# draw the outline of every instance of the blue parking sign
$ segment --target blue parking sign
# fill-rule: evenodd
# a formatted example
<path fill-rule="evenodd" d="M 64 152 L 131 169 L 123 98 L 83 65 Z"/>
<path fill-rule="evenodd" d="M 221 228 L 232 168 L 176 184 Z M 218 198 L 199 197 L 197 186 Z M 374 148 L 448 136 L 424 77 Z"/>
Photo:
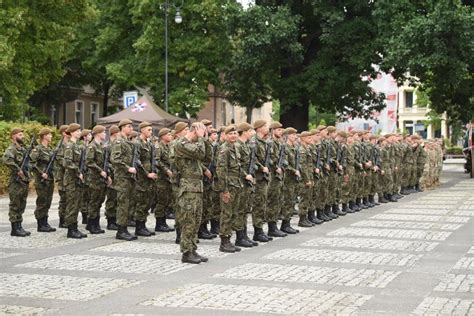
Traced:
<path fill-rule="evenodd" d="M 124 108 L 128 108 L 129 107 L 136 102 L 137 102 L 138 98 L 138 91 L 127 91 L 123 93 L 123 96 Z"/>

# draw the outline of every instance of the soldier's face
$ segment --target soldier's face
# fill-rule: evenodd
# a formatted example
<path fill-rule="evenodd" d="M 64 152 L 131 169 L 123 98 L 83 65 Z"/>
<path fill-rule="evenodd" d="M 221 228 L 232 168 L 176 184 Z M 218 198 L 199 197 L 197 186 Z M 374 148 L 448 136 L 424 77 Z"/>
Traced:
<path fill-rule="evenodd" d="M 79 139 L 81 135 L 81 132 L 83 132 L 79 129 L 75 131 L 76 132 L 71 133 L 71 137 L 72 135 L 75 139 Z"/>
<path fill-rule="evenodd" d="M 267 135 L 269 133 L 269 129 L 267 125 L 264 125 L 264 126 L 260 128 L 260 132 L 264 135 Z"/>
<path fill-rule="evenodd" d="M 152 127 L 150 126 L 148 127 L 143 128 L 142 127 L 141 132 L 145 138 L 150 138 L 152 134 Z"/>
<path fill-rule="evenodd" d="M 98 138 L 102 141 L 104 141 L 106 138 L 106 133 L 104 130 L 103 132 L 96 134 Z"/>
<path fill-rule="evenodd" d="M 122 131 L 126 136 L 130 136 L 133 130 L 133 128 L 132 124 L 126 124 L 126 125 L 122 127 Z"/>
<path fill-rule="evenodd" d="M 209 136 L 212 141 L 216 141 L 217 139 L 217 134 L 218 133 L 214 132 L 209 135 L 211 136 Z"/>
<path fill-rule="evenodd" d="M 14 135 L 12 136 L 14 137 L 12 137 L 14 141 L 20 144 L 23 144 L 24 135 L 23 132 L 19 132 L 21 133 L 18 133 Z"/>
<path fill-rule="evenodd" d="M 283 130 L 282 128 L 276 128 L 278 129 L 274 129 L 273 132 L 275 134 L 273 134 L 275 138 L 281 138 Z"/>
<path fill-rule="evenodd" d="M 52 135 L 53 134 L 49 133 L 43 136 L 44 141 L 45 139 L 48 143 L 51 142 L 52 138 Z"/>
<path fill-rule="evenodd" d="M 237 131 L 233 131 L 226 134 L 226 140 L 231 143 L 235 143 L 235 142 L 238 138 L 238 133 Z"/>

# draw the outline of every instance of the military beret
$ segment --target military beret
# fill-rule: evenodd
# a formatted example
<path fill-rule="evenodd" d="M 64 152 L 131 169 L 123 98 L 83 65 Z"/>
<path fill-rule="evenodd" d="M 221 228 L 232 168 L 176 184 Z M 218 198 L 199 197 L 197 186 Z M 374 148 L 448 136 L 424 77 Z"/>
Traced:
<path fill-rule="evenodd" d="M 91 133 L 91 130 L 89 129 L 84 129 L 83 131 L 82 129 L 81 136 L 82 137 L 84 137 Z"/>
<path fill-rule="evenodd" d="M 237 131 L 237 126 L 233 124 L 232 124 L 228 126 L 227 126 L 225 130 L 225 134 L 227 134 L 231 132 Z"/>
<path fill-rule="evenodd" d="M 184 122 L 177 122 L 175 125 L 175 132 L 176 134 L 181 132 L 182 131 L 187 127 L 188 127 L 188 124 Z"/>
<path fill-rule="evenodd" d="M 93 128 L 92 133 L 92 135 L 95 135 L 103 132 L 107 129 L 102 125 L 97 125 Z"/>
<path fill-rule="evenodd" d="M 224 133 L 226 128 L 226 126 L 224 125 L 219 128 L 219 132 Z"/>
<path fill-rule="evenodd" d="M 322 130 L 326 129 L 327 127 L 324 125 L 319 125 L 317 128 L 317 130 L 321 131 Z"/>
<path fill-rule="evenodd" d="M 328 133 L 332 133 L 336 131 L 337 130 L 336 127 L 332 126 L 328 126 L 327 129 Z"/>
<path fill-rule="evenodd" d="M 315 129 L 312 129 L 309 131 L 311 135 L 314 135 L 319 133 L 319 130 Z"/>
<path fill-rule="evenodd" d="M 267 124 L 268 123 L 264 120 L 258 120 L 253 123 L 253 128 L 256 129 L 260 128 Z"/>
<path fill-rule="evenodd" d="M 418 135 L 416 134 L 414 135 L 412 135 L 412 139 L 418 140 L 422 138 Z"/>
<path fill-rule="evenodd" d="M 338 132 L 338 136 L 345 138 L 349 137 L 348 136 L 347 132 L 341 130 L 341 131 Z"/>
<path fill-rule="evenodd" d="M 119 122 L 118 126 L 119 128 L 125 125 L 129 124 L 133 124 L 133 122 L 131 120 L 127 119 L 123 119 Z"/>
<path fill-rule="evenodd" d="M 143 128 L 147 127 L 152 126 L 152 124 L 148 122 L 144 121 L 145 122 L 141 122 L 139 125 L 139 129 L 141 130 Z"/>
<path fill-rule="evenodd" d="M 289 127 L 285 129 L 284 134 L 290 135 L 291 134 L 296 134 L 297 132 L 297 130 L 295 128 Z"/>
<path fill-rule="evenodd" d="M 307 137 L 312 135 L 307 131 L 305 131 L 301 133 L 300 136 L 302 138 Z"/>
<path fill-rule="evenodd" d="M 269 127 L 271 129 L 275 129 L 282 128 L 283 126 L 280 122 L 274 121 L 276 122 L 272 122 Z"/>
<path fill-rule="evenodd" d="M 16 135 L 17 134 L 24 131 L 23 130 L 22 128 L 13 128 L 11 131 L 10 136 Z"/>
<path fill-rule="evenodd" d="M 67 131 L 67 130 L 69 126 L 67 125 L 61 125 L 59 129 L 59 131 L 61 134 Z"/>
<path fill-rule="evenodd" d="M 113 135 L 119 132 L 120 130 L 117 125 L 113 125 L 111 126 L 110 126 L 109 130 L 109 134 L 112 135 Z"/>
<path fill-rule="evenodd" d="M 76 131 L 80 129 L 81 126 L 80 125 L 76 123 L 73 123 L 69 125 L 66 131 L 67 133 L 71 133 Z"/>
<path fill-rule="evenodd" d="M 213 122 L 207 119 L 203 119 L 202 121 L 201 119 L 201 123 L 205 126 L 211 125 L 212 123 Z"/>
<path fill-rule="evenodd" d="M 52 134 L 52 130 L 48 128 L 43 128 L 39 131 L 39 135 L 40 137 L 48 134 Z"/>
<path fill-rule="evenodd" d="M 237 126 L 237 131 L 240 132 L 248 131 L 248 130 L 252 129 L 252 127 L 249 123 L 245 122 L 241 123 Z"/>
<path fill-rule="evenodd" d="M 174 137 L 176 133 L 175 130 L 171 130 L 171 135 Z"/>
<path fill-rule="evenodd" d="M 134 131 L 132 131 L 130 137 L 130 138 L 134 138 L 138 136 L 138 132 Z"/>
<path fill-rule="evenodd" d="M 364 135 L 364 131 L 359 131 L 357 132 L 358 136 L 363 136 Z"/>
<path fill-rule="evenodd" d="M 217 129 L 213 128 L 210 128 L 210 132 L 211 134 L 216 133 L 217 133 Z"/>
<path fill-rule="evenodd" d="M 379 137 L 376 135 L 372 134 L 369 139 L 372 140 L 372 139 L 376 139 Z"/>
<path fill-rule="evenodd" d="M 164 128 L 160 129 L 158 133 L 158 137 L 161 137 L 170 133 L 172 131 L 168 128 Z"/>

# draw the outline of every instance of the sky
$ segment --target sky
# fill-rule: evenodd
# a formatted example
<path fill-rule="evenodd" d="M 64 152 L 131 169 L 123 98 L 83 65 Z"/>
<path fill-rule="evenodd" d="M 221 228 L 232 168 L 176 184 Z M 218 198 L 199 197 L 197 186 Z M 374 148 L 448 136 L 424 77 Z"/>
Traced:
<path fill-rule="evenodd" d="M 248 5 L 250 4 L 248 3 L 252 3 L 255 1 L 251 0 L 236 0 L 243 5 L 245 9 Z"/>

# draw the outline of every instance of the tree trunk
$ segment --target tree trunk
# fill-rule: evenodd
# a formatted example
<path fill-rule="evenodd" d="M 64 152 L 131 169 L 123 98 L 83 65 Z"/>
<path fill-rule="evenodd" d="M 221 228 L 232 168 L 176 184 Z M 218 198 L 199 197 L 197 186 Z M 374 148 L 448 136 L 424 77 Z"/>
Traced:
<path fill-rule="evenodd" d="M 294 104 L 290 105 L 291 104 L 285 104 L 283 99 L 281 102 L 281 109 L 285 109 L 280 113 L 280 123 L 282 123 L 284 127 L 292 127 L 296 129 L 300 132 L 307 130 L 308 126 L 309 118 L 309 100 L 305 97 L 301 97 L 299 106 Z"/>
<path fill-rule="evenodd" d="M 255 107 L 251 106 L 247 106 L 246 109 L 246 119 L 247 123 L 251 124 L 252 123 L 252 119 L 253 109 Z"/>
<path fill-rule="evenodd" d="M 104 83 L 103 86 L 103 107 L 102 116 L 104 117 L 108 115 L 108 104 L 110 88 L 111 87 L 109 83 Z"/>

